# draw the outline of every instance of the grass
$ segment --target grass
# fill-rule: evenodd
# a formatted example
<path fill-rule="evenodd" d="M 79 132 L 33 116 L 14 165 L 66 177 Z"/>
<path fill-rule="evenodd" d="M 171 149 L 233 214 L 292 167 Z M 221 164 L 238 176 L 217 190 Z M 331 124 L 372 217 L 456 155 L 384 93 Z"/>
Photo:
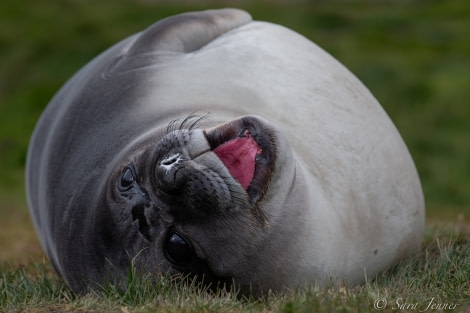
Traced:
<path fill-rule="evenodd" d="M 224 1 L 210 0 L 206 2 L 180 1 L 51 0 L 47 1 L 0 1 L 0 312 L 105 312 L 271 312 L 374 312 L 374 301 L 383 298 L 388 300 L 385 312 L 420 311 L 412 306 L 418 302 L 423 310 L 427 300 L 433 297 L 443 303 L 458 303 L 456 310 L 470 312 L 469 297 L 470 249 L 469 245 L 470 187 L 470 89 L 468 85 L 470 77 L 470 1 L 325 1 L 285 3 L 281 1 Z M 417 256 L 402 263 L 363 286 L 354 288 L 337 286 L 323 289 L 318 288 L 281 296 L 270 296 L 262 300 L 238 300 L 232 292 L 211 295 L 192 286 L 177 284 L 164 277 L 141 277 L 130 271 L 131 288 L 124 292 L 110 285 L 100 292 L 83 296 L 73 295 L 65 284 L 52 271 L 39 246 L 28 215 L 24 191 L 24 163 L 30 135 L 40 114 L 53 95 L 68 78 L 92 58 L 112 44 L 144 28 L 163 17 L 181 12 L 224 6 L 237 6 L 248 10 L 255 19 L 279 23 L 295 30 L 317 43 L 343 63 L 364 82 L 381 103 L 399 129 L 413 156 L 421 177 L 427 205 L 427 230 L 425 243 Z"/>
<path fill-rule="evenodd" d="M 4 264 L 0 269 L 0 301 L 2 312 L 14 312 L 26 310 L 32 312 L 48 311 L 54 312 L 230 312 L 373 312 L 381 308 L 385 312 L 402 312 L 423 311 L 430 305 L 445 307 L 447 312 L 468 312 L 470 308 L 470 257 L 470 236 L 465 230 L 439 227 L 427 228 L 426 237 L 422 251 L 415 256 L 395 266 L 364 285 L 355 287 L 333 286 L 323 288 L 313 287 L 308 290 L 298 291 L 282 295 L 269 295 L 262 299 L 238 299 L 236 292 L 222 291 L 213 294 L 190 283 L 161 276 L 139 276 L 132 267 L 128 276 L 128 288 L 124 290 L 112 285 L 102 286 L 98 291 L 82 296 L 76 296 L 68 288 L 52 271 L 48 262 L 36 262 L 22 266 Z M 438 311 L 432 307 L 427 311 Z"/>

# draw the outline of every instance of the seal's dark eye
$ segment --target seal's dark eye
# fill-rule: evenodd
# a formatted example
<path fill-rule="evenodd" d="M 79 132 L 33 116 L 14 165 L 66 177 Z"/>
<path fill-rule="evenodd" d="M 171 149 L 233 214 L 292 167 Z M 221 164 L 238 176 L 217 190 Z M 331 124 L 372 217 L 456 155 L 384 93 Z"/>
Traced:
<path fill-rule="evenodd" d="M 129 190 L 132 186 L 134 184 L 135 180 L 134 172 L 128 166 L 123 172 L 121 176 L 119 187 L 120 190 L 123 191 Z"/>
<path fill-rule="evenodd" d="M 168 260 L 174 264 L 180 266 L 188 265 L 193 260 L 194 256 L 194 252 L 192 247 L 190 243 L 176 232 L 171 232 L 167 237 L 164 249 L 164 252 Z"/>

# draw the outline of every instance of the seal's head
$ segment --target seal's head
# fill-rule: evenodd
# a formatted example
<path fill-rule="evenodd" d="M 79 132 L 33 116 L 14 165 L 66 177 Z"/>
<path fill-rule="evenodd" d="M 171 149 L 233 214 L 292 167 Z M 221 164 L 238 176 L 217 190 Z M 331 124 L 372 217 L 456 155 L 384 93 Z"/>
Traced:
<path fill-rule="evenodd" d="M 282 193 L 272 191 L 271 186 L 275 181 L 292 177 L 293 162 L 291 153 L 284 153 L 279 157 L 278 149 L 291 150 L 284 135 L 273 125 L 259 117 L 246 116 L 223 124 L 206 128 L 198 128 L 199 120 L 186 119 L 179 127 L 170 126 L 163 134 L 148 134 L 119 154 L 110 165 L 108 180 L 102 186 L 97 199 L 93 223 L 86 226 L 96 236 L 90 236 L 86 246 L 89 252 L 108 258 L 112 265 L 109 269 L 121 264 L 126 268 L 131 256 L 138 255 L 134 262 L 142 270 L 190 274 L 213 286 L 235 282 L 242 291 L 248 292 L 252 286 L 263 287 L 272 279 L 262 275 L 272 272 L 264 260 L 275 259 L 275 250 L 269 255 L 258 256 L 257 252 L 270 243 L 271 214 L 277 215 L 277 211 L 265 209 L 278 206 L 284 201 Z M 74 248 L 67 253 L 85 268 L 92 266 L 83 256 L 84 250 Z M 250 274 L 245 268 L 250 265 Z M 71 279 L 72 285 L 78 279 Z"/>

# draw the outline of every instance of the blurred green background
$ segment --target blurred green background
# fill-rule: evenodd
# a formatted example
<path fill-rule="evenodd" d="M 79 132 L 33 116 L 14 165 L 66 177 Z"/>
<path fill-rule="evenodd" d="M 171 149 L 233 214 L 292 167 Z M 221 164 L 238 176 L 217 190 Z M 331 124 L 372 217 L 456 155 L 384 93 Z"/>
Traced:
<path fill-rule="evenodd" d="M 359 77 L 378 99 L 396 124 L 409 148 L 419 171 L 426 199 L 428 221 L 468 222 L 470 211 L 470 1 L 289 1 L 285 0 L 269 1 L 214 1 L 48 0 L 0 1 L 0 262 L 7 259 L 22 260 L 41 254 L 28 215 L 24 190 L 24 166 L 29 138 L 39 115 L 54 94 L 68 78 L 96 55 L 111 45 L 164 17 L 187 11 L 231 6 L 248 10 L 254 18 L 284 25 L 306 36 L 329 52 Z"/>

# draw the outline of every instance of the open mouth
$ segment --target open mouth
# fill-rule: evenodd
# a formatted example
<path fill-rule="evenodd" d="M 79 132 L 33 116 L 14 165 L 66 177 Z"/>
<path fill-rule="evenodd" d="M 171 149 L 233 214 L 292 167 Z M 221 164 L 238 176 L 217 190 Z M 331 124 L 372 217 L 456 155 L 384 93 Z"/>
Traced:
<path fill-rule="evenodd" d="M 254 117 L 243 117 L 243 118 L 232 121 L 217 127 L 206 130 L 205 134 L 212 151 L 216 154 L 226 167 L 231 174 L 241 185 L 247 191 L 251 203 L 254 204 L 262 198 L 267 190 L 274 166 L 276 154 L 275 145 L 275 139 L 271 131 L 258 119 Z"/>

